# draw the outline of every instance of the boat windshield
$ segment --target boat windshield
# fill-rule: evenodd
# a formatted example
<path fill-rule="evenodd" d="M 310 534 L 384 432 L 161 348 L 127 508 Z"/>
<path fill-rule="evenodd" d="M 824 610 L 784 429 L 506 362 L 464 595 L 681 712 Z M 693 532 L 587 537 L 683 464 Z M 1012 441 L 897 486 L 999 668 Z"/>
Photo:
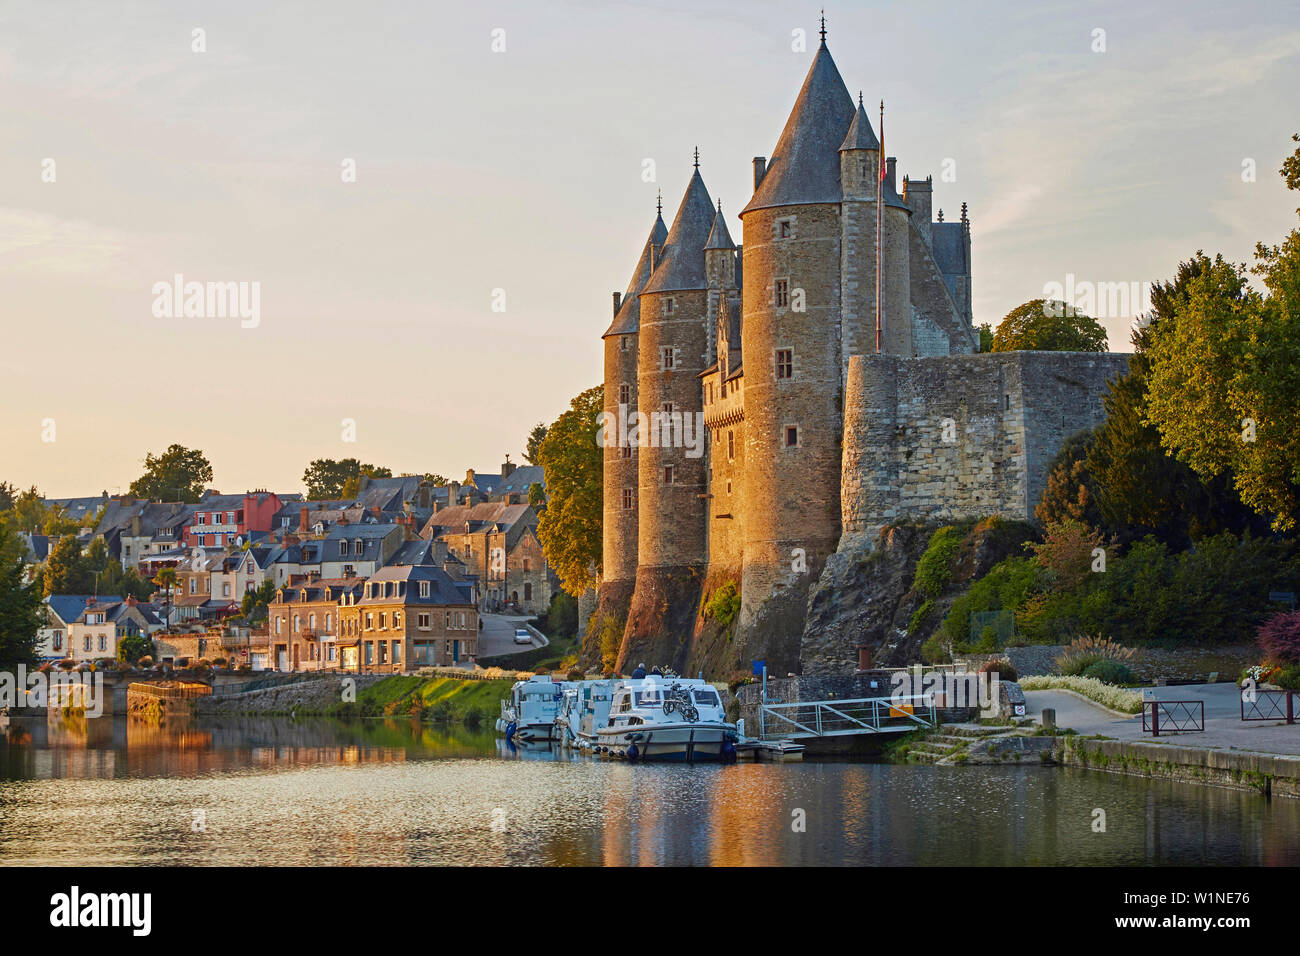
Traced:
<path fill-rule="evenodd" d="M 635 691 L 634 694 L 636 705 L 650 704 L 651 705 L 660 703 L 659 690 L 649 690 L 647 691 Z"/>
<path fill-rule="evenodd" d="M 719 706 L 719 699 L 715 690 L 694 690 L 694 696 L 696 703 L 704 705 L 715 706 Z"/>

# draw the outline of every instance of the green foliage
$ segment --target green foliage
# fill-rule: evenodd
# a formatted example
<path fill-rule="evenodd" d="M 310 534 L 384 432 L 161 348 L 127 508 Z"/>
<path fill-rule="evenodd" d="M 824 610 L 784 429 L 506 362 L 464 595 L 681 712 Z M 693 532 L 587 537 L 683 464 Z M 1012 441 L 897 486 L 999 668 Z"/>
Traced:
<path fill-rule="evenodd" d="M 994 333 L 989 323 L 982 323 L 977 328 L 979 336 L 979 353 L 986 353 L 993 350 Z"/>
<path fill-rule="evenodd" d="M 951 663 L 952 659 L 950 651 L 951 641 L 941 629 L 935 631 L 930 637 L 923 642 L 920 651 L 922 659 L 925 663 L 936 664 Z"/>
<path fill-rule="evenodd" d="M 1173 306 L 1174 322 L 1154 337 L 1146 419 L 1159 430 L 1163 446 L 1205 479 L 1230 474 L 1243 502 L 1279 530 L 1294 529 L 1300 507 L 1300 364 L 1295 361 L 1295 344 L 1300 338 L 1300 229 L 1293 229 L 1278 246 L 1257 245 L 1254 272 L 1264 284 L 1263 294 L 1247 285 L 1245 266 L 1196 254 L 1201 270 L 1187 283 L 1184 296 Z M 1299 189 L 1300 149 L 1281 168 L 1289 189 Z"/>
<path fill-rule="evenodd" d="M 90 569 L 90 564 L 77 538 L 70 535 L 61 538 L 52 546 L 44 568 L 44 595 L 61 594 L 89 594 L 93 587 L 93 573 Z"/>
<path fill-rule="evenodd" d="M 1021 607 L 1037 586 L 1042 574 L 1041 567 L 1031 558 L 1011 557 L 993 566 L 986 575 L 973 583 L 969 590 L 955 601 L 941 628 L 950 642 L 961 643 L 968 638 L 970 616 L 973 612 L 1003 610 L 1014 611 Z"/>
<path fill-rule="evenodd" d="M 595 386 L 576 396 L 568 409 L 550 426 L 538 452 L 544 472 L 548 499 L 547 506 L 539 516 L 538 533 L 546 558 L 559 577 L 563 588 L 576 598 L 597 583 L 600 573 L 603 518 L 603 449 L 597 438 L 603 402 L 603 386 Z"/>
<path fill-rule="evenodd" d="M 356 497 L 360 477 L 381 478 L 392 477 L 391 469 L 362 462 L 355 458 L 338 459 L 317 459 L 312 461 L 303 473 L 303 481 L 307 488 L 307 499 L 334 500 Z M 439 476 L 426 476 L 431 479 Z"/>
<path fill-rule="evenodd" d="M 241 614 L 247 621 L 260 620 L 267 616 L 267 608 L 270 602 L 274 600 L 276 588 L 272 580 L 266 579 L 256 588 L 245 593 L 241 600 Z"/>
<path fill-rule="evenodd" d="M 138 634 L 123 636 L 118 642 L 117 659 L 134 665 L 142 658 L 152 658 L 155 652 L 153 640 Z"/>
<path fill-rule="evenodd" d="M 1084 668 L 1082 672 L 1083 677 L 1095 679 L 1107 684 L 1118 685 L 1133 684 L 1134 676 L 1130 667 L 1120 661 L 1105 659 L 1096 661 Z"/>
<path fill-rule="evenodd" d="M 527 439 L 524 459 L 531 465 L 535 466 L 541 464 L 540 455 L 541 446 L 546 437 L 548 429 L 545 423 L 538 423 L 531 430 Z"/>
<path fill-rule="evenodd" d="M 715 589 L 708 599 L 704 611 L 704 618 L 716 621 L 720 628 L 724 630 L 728 629 L 731 625 L 739 611 L 741 603 L 741 598 L 738 585 L 732 581 L 727 581 Z"/>
<path fill-rule="evenodd" d="M 10 669 L 20 663 L 30 664 L 35 663 L 36 631 L 42 625 L 41 590 L 37 583 L 24 584 L 24 563 L 22 559 L 5 557 L 0 563 L 0 668 Z M 13 553 L 12 541 L 14 533 L 0 524 L 0 555 Z"/>
<path fill-rule="evenodd" d="M 914 589 L 931 598 L 939 596 L 952 580 L 954 560 L 964 537 L 964 530 L 953 526 L 944 526 L 935 531 L 931 537 L 926 550 L 918 560 L 913 585 Z"/>
<path fill-rule="evenodd" d="M 990 351 L 999 352 L 1024 350 L 1098 352 L 1106 351 L 1106 332 L 1096 320 L 1061 302 L 1054 300 L 1034 299 L 1015 308 L 1005 316 L 996 329 Z"/>
<path fill-rule="evenodd" d="M 915 634 L 929 616 L 933 609 L 933 600 L 926 599 L 913 613 L 909 621 L 907 632 L 909 636 Z"/>
<path fill-rule="evenodd" d="M 179 444 L 172 444 L 160 457 L 148 452 L 144 461 L 145 472 L 130 485 L 129 492 L 131 496 L 148 500 L 198 502 L 207 486 L 213 479 L 212 466 L 200 451 L 186 448 Z"/>
<path fill-rule="evenodd" d="M 547 611 L 539 627 L 549 638 L 574 638 L 578 633 L 578 606 L 577 599 L 563 590 L 559 590 L 554 593 Z"/>

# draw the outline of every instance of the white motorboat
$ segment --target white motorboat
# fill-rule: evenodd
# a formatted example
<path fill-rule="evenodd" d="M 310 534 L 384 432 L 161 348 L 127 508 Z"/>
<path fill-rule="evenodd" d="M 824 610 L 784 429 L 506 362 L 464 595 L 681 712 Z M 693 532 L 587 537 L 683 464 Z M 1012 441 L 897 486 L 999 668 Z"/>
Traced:
<path fill-rule="evenodd" d="M 497 729 L 508 738 L 525 743 L 531 743 L 558 739 L 556 721 L 563 695 L 563 683 L 554 680 L 548 675 L 534 675 L 527 680 L 517 682 L 513 685 L 509 702 L 503 701 L 501 715 L 496 724 Z"/>
<path fill-rule="evenodd" d="M 738 738 L 735 725 L 727 721 L 717 689 L 701 679 L 651 676 L 644 678 L 614 681 L 609 714 L 603 726 L 596 726 L 594 744 L 600 751 L 634 760 L 729 761 L 735 758 L 735 745 Z"/>

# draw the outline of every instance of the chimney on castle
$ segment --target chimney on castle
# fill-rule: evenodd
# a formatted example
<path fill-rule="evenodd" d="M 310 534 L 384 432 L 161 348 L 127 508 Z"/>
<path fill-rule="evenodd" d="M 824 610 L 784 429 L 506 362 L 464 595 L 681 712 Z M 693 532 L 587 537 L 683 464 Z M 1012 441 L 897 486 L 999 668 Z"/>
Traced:
<path fill-rule="evenodd" d="M 756 192 L 766 174 L 767 161 L 765 157 L 753 157 L 753 187 Z"/>
<path fill-rule="evenodd" d="M 932 245 L 932 235 L 931 231 L 933 190 L 931 177 L 927 177 L 924 181 L 904 177 L 902 197 L 913 213 L 913 221 L 928 245 Z"/>
<path fill-rule="evenodd" d="M 891 188 L 896 188 L 896 157 L 887 157 L 886 162 L 887 170 L 886 179 Z"/>
<path fill-rule="evenodd" d="M 616 318 L 621 306 L 622 294 L 616 290 L 613 294 L 613 316 Z"/>

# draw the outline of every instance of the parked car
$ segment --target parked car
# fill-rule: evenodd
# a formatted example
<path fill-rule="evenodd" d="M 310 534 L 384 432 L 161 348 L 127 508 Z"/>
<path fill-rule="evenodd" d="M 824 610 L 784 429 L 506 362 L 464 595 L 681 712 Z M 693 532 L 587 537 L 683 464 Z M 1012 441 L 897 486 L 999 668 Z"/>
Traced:
<path fill-rule="evenodd" d="M 531 633 L 527 630 L 522 628 L 515 629 L 514 643 L 519 644 L 531 644 L 533 640 Z"/>

